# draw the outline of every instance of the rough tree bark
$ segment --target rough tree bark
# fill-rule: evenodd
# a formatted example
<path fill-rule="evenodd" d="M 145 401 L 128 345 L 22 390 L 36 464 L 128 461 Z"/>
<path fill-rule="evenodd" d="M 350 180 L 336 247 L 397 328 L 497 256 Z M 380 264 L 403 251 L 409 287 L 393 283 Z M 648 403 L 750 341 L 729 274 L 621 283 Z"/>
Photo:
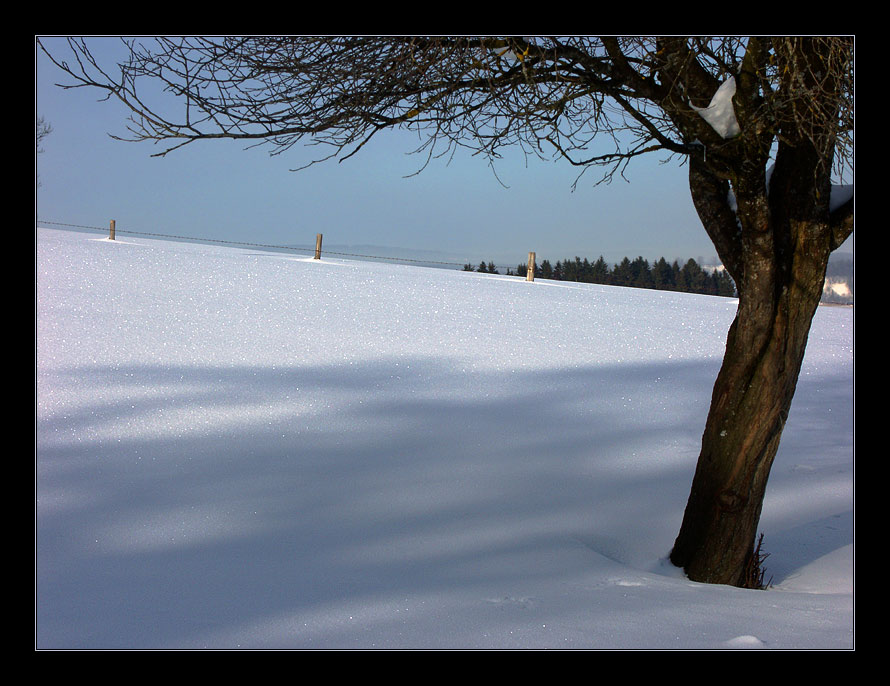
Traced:
<path fill-rule="evenodd" d="M 725 356 L 714 389 L 694 478 L 681 529 L 671 554 L 672 563 L 683 568 L 690 579 L 741 586 L 757 585 L 758 579 L 748 575 L 756 568 L 755 541 L 767 482 L 792 402 L 806 348 L 810 326 L 821 296 L 829 255 L 852 231 L 852 200 L 831 212 L 831 169 L 836 133 L 827 123 L 802 135 L 787 131 L 779 143 L 774 170 L 769 178 L 751 174 L 730 174 L 738 207 L 729 207 L 726 183 L 700 159 L 690 160 L 690 189 L 700 217 L 736 281 L 740 307 L 728 335 Z M 808 64 L 802 75 L 818 74 L 826 58 L 813 43 L 799 43 L 792 48 L 794 58 Z M 841 95 L 839 82 L 820 83 L 822 94 L 839 101 Z"/>
<path fill-rule="evenodd" d="M 750 568 L 767 481 L 791 405 L 804 355 L 811 322 L 821 298 L 832 232 L 826 220 L 814 218 L 812 208 L 803 216 L 790 217 L 785 207 L 789 194 L 776 192 L 770 209 L 739 219 L 747 225 L 760 223 L 759 231 L 746 233 L 743 282 L 739 283 L 739 307 L 728 336 L 722 367 L 715 384 L 700 454 L 683 523 L 671 555 L 672 562 L 683 568 L 691 579 L 746 586 L 745 570 Z M 793 165 L 788 176 L 811 176 L 813 167 Z"/>

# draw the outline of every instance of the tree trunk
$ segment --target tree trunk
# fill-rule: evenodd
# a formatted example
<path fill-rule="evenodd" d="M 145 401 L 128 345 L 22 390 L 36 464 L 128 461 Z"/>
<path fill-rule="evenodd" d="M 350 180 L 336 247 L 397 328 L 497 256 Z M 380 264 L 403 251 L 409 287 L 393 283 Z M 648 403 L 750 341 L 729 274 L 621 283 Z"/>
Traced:
<path fill-rule="evenodd" d="M 766 485 L 788 414 L 804 353 L 810 323 L 821 294 L 821 284 L 817 291 L 795 292 L 786 289 L 768 311 L 742 306 L 730 330 L 723 365 L 714 387 L 711 407 L 703 436 L 701 451 L 682 527 L 671 556 L 673 563 L 684 568 L 690 580 L 747 586 L 746 571 L 751 563 Z M 753 340 L 759 341 L 756 348 L 749 347 Z"/>
<path fill-rule="evenodd" d="M 746 576 L 754 557 L 756 534 L 767 482 L 789 411 L 805 351 L 811 323 L 820 299 L 828 260 L 832 247 L 828 207 L 830 178 L 814 179 L 813 165 L 804 166 L 799 154 L 778 159 L 768 198 L 763 183 L 758 191 L 747 192 L 758 184 L 744 184 L 738 199 L 737 223 L 714 225 L 727 208 L 712 204 L 725 183 L 712 176 L 709 190 L 701 168 L 693 165 L 690 179 L 696 183 L 702 221 L 710 221 L 716 245 L 725 245 L 725 263 L 732 264 L 739 291 L 739 309 L 728 335 L 725 356 L 714 389 L 700 454 L 683 522 L 670 557 L 674 564 L 684 569 L 691 580 L 740 586 L 750 585 Z"/>

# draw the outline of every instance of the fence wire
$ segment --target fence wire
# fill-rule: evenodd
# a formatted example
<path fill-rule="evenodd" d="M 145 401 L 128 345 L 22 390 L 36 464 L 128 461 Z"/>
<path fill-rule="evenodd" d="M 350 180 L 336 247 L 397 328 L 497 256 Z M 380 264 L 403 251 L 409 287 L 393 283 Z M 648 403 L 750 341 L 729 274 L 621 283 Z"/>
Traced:
<path fill-rule="evenodd" d="M 239 241 L 168 234 L 153 232 L 144 232 L 118 228 L 116 224 L 115 233 L 156 238 L 161 238 L 228 245 L 261 249 L 268 249 L 315 253 L 315 247 L 303 247 Z M 341 252 L 325 249 L 321 253 L 330 256 L 349 257 L 365 259 L 370 259 L 419 264 L 430 264 L 464 268 L 469 263 L 463 263 L 446 261 L 363 254 L 359 253 Z M 93 226 L 39 220 L 39 224 L 101 231 L 108 232 L 108 228 Z M 505 268 L 499 265 L 494 265 L 499 269 Z"/>

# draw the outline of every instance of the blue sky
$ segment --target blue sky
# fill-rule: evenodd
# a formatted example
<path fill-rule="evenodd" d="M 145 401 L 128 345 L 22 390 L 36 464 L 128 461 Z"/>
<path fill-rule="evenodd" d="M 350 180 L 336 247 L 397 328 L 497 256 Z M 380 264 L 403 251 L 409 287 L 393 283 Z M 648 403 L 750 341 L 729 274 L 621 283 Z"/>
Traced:
<path fill-rule="evenodd" d="M 53 128 L 36 160 L 39 183 L 35 193 L 38 221 L 106 227 L 113 218 L 119 229 L 269 244 L 314 244 L 316 233 L 323 233 L 326 246 L 371 246 L 438 251 L 443 258 L 476 264 L 483 260 L 510 267 L 525 262 L 529 251 L 536 251 L 540 260 L 603 256 L 612 263 L 626 257 L 713 260 L 715 252 L 695 213 L 687 187 L 685 169 L 676 161 L 664 165 L 657 155 L 635 161 L 629 171 L 630 184 L 621 179 L 595 187 L 596 170 L 591 170 L 572 191 L 578 170 L 565 163 L 526 160 L 517 152 L 496 166 L 500 183 L 483 159 L 460 155 L 449 163 L 438 159 L 419 175 L 408 178 L 424 161 L 410 154 L 414 140 L 404 132 L 388 132 L 343 164 L 332 161 L 300 171 L 290 171 L 309 160 L 313 151 L 296 148 L 280 156 L 269 156 L 269 148 L 249 149 L 234 141 L 198 142 L 162 158 L 150 157 L 158 149 L 150 144 L 114 141 L 108 134 L 126 134 L 126 110 L 117 102 L 99 102 L 101 92 L 84 89 L 62 90 L 53 84 L 68 79 L 37 49 L 35 59 L 35 109 Z M 96 55 L 114 55 L 117 39 L 101 38 L 94 41 Z"/>

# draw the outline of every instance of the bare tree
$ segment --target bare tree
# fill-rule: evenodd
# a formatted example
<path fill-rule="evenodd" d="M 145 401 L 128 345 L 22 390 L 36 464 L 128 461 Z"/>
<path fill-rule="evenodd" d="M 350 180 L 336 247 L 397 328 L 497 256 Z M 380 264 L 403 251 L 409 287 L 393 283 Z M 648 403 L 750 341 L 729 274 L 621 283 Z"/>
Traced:
<path fill-rule="evenodd" d="M 40 154 L 44 152 L 42 145 L 45 138 L 52 133 L 52 127 L 42 116 L 38 116 L 36 120 L 35 137 L 36 149 L 36 153 Z M 41 187 L 41 182 L 35 168 L 36 187 Z"/>
<path fill-rule="evenodd" d="M 48 135 L 52 133 L 52 127 L 42 116 L 38 116 L 36 123 L 36 149 L 39 154 L 43 152 L 42 146 L 44 140 Z"/>
<path fill-rule="evenodd" d="M 602 182 L 624 172 L 633 158 L 657 152 L 682 158 L 688 165 L 690 192 L 701 221 L 739 291 L 739 304 L 716 383 L 685 516 L 670 559 L 696 581 L 743 585 L 755 554 L 755 539 L 767 480 L 791 404 L 829 256 L 853 231 L 853 198 L 832 198 L 832 175 L 851 170 L 853 161 L 853 39 L 842 37 L 629 38 L 625 37 L 459 37 L 225 37 L 127 41 L 129 61 L 112 67 L 98 64 L 85 40 L 69 39 L 72 58 L 47 53 L 74 80 L 65 86 L 99 88 L 131 109 L 128 139 L 165 143 L 158 156 L 201 140 L 227 137 L 269 146 L 272 154 L 282 154 L 302 141 L 323 147 L 316 160 L 351 157 L 379 132 L 397 127 L 417 132 L 423 162 L 464 146 L 495 161 L 504 146 L 518 147 L 528 155 L 563 159 L 583 171 L 599 168 Z M 143 99 L 142 86 L 160 87 L 173 98 L 157 106 Z"/>

